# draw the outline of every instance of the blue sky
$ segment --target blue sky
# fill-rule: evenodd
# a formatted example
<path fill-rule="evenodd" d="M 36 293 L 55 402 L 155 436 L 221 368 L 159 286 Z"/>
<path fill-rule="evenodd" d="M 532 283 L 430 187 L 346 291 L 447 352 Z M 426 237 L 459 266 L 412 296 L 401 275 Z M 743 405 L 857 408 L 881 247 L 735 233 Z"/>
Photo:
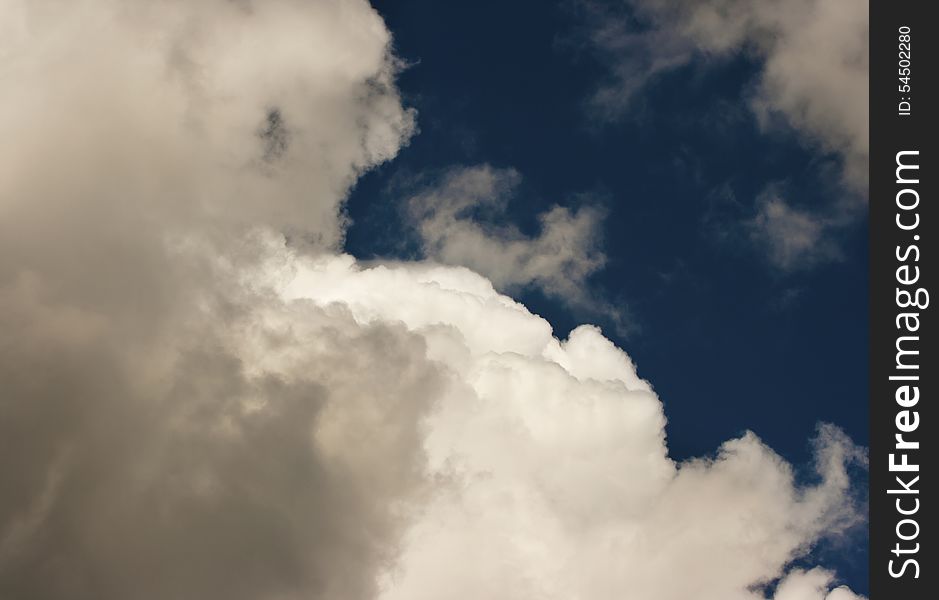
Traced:
<path fill-rule="evenodd" d="M 634 358 L 641 376 L 651 381 L 665 404 L 670 455 L 678 459 L 710 454 L 721 442 L 750 428 L 795 465 L 805 464 L 812 456 L 809 441 L 819 420 L 838 424 L 857 443 L 867 446 L 867 268 L 866 219 L 862 216 L 825 232 L 823 241 L 836 249 L 831 256 L 792 266 L 777 265 L 759 240 L 745 232 L 741 222 L 757 211 L 761 193 L 770 185 L 805 207 L 831 204 L 856 195 L 838 179 L 838 155 L 806 142 L 792 127 L 762 125 L 748 104 L 763 59 L 743 50 L 713 60 L 700 57 L 651 79 L 616 118 L 606 118 L 589 101 L 609 78 L 609 60 L 587 41 L 592 15 L 574 3 L 516 2 L 441 3 L 428 0 L 400 0 L 375 3 L 394 37 L 394 50 L 407 64 L 398 80 L 405 105 L 416 108 L 419 132 L 394 160 L 366 174 L 356 185 L 348 203 L 347 251 L 361 258 L 420 258 L 420 242 L 402 214 L 406 191 L 414 178 L 453 168 L 484 164 L 517 170 L 523 180 L 505 216 L 524 232 L 537 233 L 536 215 L 552 205 L 600 204 L 609 212 L 600 229 L 608 263 L 588 280 L 590 291 L 619 307 L 630 325 L 624 332 L 603 316 L 569 306 L 531 288 L 516 294 L 530 309 L 548 319 L 561 337 L 580 322 L 599 322 L 607 335 Z M 856 539 L 828 557 L 856 590 L 866 592 L 866 551 L 864 539 Z"/>

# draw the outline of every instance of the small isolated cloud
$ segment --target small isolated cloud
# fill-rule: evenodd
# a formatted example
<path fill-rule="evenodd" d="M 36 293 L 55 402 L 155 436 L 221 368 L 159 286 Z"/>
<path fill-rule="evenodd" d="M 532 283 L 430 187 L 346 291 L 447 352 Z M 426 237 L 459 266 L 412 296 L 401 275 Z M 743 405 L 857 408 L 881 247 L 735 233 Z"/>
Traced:
<path fill-rule="evenodd" d="M 784 199 L 770 192 L 766 192 L 757 200 L 757 214 L 745 224 L 752 240 L 766 249 L 768 259 L 776 266 L 784 270 L 790 270 L 811 265 L 821 261 L 833 260 L 841 257 L 837 247 L 830 239 L 832 233 L 824 220 L 817 215 L 791 207 Z"/>
<path fill-rule="evenodd" d="M 845 225 L 845 218 L 832 211 L 825 213 L 794 205 L 787 200 L 787 186 L 781 183 L 774 183 L 767 186 L 756 198 L 752 206 L 741 203 L 728 185 L 717 188 L 708 196 L 709 206 L 704 222 L 707 233 L 718 241 L 734 246 L 743 246 L 756 249 L 759 257 L 781 272 L 796 272 L 822 263 L 840 260 L 843 255 L 836 240 L 839 228 Z"/>
<path fill-rule="evenodd" d="M 526 235 L 509 221 L 507 208 L 521 181 L 521 175 L 513 169 L 499 169 L 486 165 L 456 168 L 446 171 L 437 184 L 424 189 L 408 200 L 408 211 L 418 230 L 426 257 L 444 264 L 465 266 L 485 275 L 501 290 L 512 291 L 532 287 L 572 305 L 602 313 L 624 324 L 622 313 L 592 297 L 587 279 L 605 265 L 606 257 L 601 248 L 603 210 L 595 205 L 583 205 L 575 209 L 555 206 L 538 216 L 539 230 L 535 235 Z"/>

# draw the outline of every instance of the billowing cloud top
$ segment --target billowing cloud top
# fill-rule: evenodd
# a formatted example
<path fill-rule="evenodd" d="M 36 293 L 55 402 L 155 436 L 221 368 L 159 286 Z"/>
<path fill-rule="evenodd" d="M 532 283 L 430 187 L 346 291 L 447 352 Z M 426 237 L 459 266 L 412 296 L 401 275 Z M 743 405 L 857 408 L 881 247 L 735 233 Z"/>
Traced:
<path fill-rule="evenodd" d="M 2 0 L 0 46 L 0 347 L 0 598 L 175 599 L 555 598 L 762 599 L 758 586 L 784 576 L 775 600 L 856 599 L 824 569 L 785 571 L 822 536 L 839 533 L 858 520 L 845 468 L 862 455 L 835 427 L 823 426 L 817 440 L 817 484 L 797 486 L 790 466 L 749 433 L 724 444 L 715 457 L 676 465 L 667 455 L 662 404 L 627 356 L 593 327 L 579 327 L 562 343 L 547 323 L 465 268 L 427 264 L 360 265 L 339 251 L 343 230 L 341 203 L 358 173 L 394 155 L 413 131 L 413 119 L 396 94 L 389 32 L 366 2 L 280 0 L 131 3 L 115 1 Z"/>

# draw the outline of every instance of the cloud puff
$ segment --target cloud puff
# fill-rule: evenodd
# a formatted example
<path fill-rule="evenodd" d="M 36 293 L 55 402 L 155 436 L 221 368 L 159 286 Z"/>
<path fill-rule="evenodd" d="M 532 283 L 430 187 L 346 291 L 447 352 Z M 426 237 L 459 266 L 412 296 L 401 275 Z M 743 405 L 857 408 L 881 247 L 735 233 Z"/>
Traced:
<path fill-rule="evenodd" d="M 808 571 L 795 569 L 781 581 L 774 595 L 772 600 L 858 600 L 862 597 L 855 594 L 843 585 L 829 590 L 834 578 L 832 573 L 819 568 L 815 568 Z"/>
<path fill-rule="evenodd" d="M 840 533 L 858 520 L 846 468 L 861 454 L 835 427 L 822 427 L 817 442 L 817 483 L 797 485 L 790 466 L 749 433 L 726 443 L 714 457 L 676 465 L 667 455 L 662 404 L 626 354 L 588 325 L 558 341 L 549 325 L 466 268 L 418 263 L 364 267 L 339 251 L 343 233 L 341 202 L 358 173 L 394 155 L 413 130 L 394 87 L 389 32 L 367 3 L 351 1 L 60 2 L 7 0 L 0 38 L 0 197 L 0 459 L 0 597 L 111 600 L 133 598 L 332 599 L 464 597 L 618 597 L 637 589 L 647 598 L 761 598 L 753 586 L 772 581 L 821 537 Z M 833 585 L 828 573 L 792 571 L 777 593 L 793 589 L 800 600 L 817 600 Z"/>
<path fill-rule="evenodd" d="M 816 443 L 817 485 L 797 486 L 791 467 L 750 433 L 724 444 L 716 457 L 676 464 L 667 457 L 662 406 L 649 384 L 638 377 L 630 358 L 590 326 L 577 327 L 563 343 L 552 337 L 549 324 L 493 290 L 488 281 L 466 270 L 422 265 L 360 267 L 349 257 L 299 261 L 283 292 L 287 298 L 307 299 L 322 307 L 342 302 L 361 323 L 398 322 L 427 339 L 428 357 L 446 368 L 451 384 L 427 417 L 424 443 L 429 477 L 435 482 L 404 539 L 400 560 L 383 578 L 383 599 L 499 596 L 513 598 L 621 597 L 625 590 L 644 598 L 763 598 L 751 588 L 781 576 L 788 561 L 804 554 L 821 536 L 839 534 L 862 518 L 853 503 L 846 466 L 865 458 L 834 426 L 821 426 Z"/>
<path fill-rule="evenodd" d="M 349 185 L 363 169 L 393 155 L 411 132 L 412 120 L 391 84 L 396 65 L 388 52 L 390 37 L 378 15 L 365 2 L 118 2 L 31 2 L 3 2 L 0 73 L 5 91 L 0 102 L 0 361 L 0 474 L 0 596 L 20 598 L 373 598 L 375 572 L 390 559 L 403 524 L 397 509 L 422 485 L 420 417 L 435 397 L 441 370 L 426 359 L 423 340 L 388 322 L 363 327 L 342 311 L 285 303 L 249 280 L 247 272 L 264 262 L 258 228 L 288 232 L 294 245 L 315 253 L 338 247 L 343 236 L 339 208 Z M 302 331 L 276 325 L 275 319 L 303 324 Z"/>
<path fill-rule="evenodd" d="M 66 3 L 6 1 L 4 20 L 4 109 L 0 122 L 5 139 L 18 141 L 3 148 L 3 177 L 12 185 L 43 180 L 47 219 L 81 218 L 88 195 L 109 206 L 112 219 L 148 217 L 161 224 L 221 232 L 249 223 L 291 230 L 301 224 L 305 238 L 333 248 L 342 240 L 338 206 L 349 186 L 366 167 L 392 157 L 413 130 L 413 115 L 402 108 L 391 82 L 397 67 L 388 52 L 390 36 L 376 13 L 360 3 L 277 0 L 263 3 L 212 0 L 189 6 L 174 1 L 154 3 L 87 0 Z M 32 210 L 29 190 L 11 188 L 3 201 L 4 220 L 18 220 L 18 211 Z"/>
<path fill-rule="evenodd" d="M 508 221 L 508 206 L 522 180 L 521 175 L 513 169 L 497 169 L 485 164 L 471 167 L 453 168 L 444 173 L 438 182 L 421 190 L 408 199 L 408 213 L 418 230 L 426 258 L 448 265 L 464 266 L 485 275 L 502 291 L 515 292 L 531 287 L 588 313 L 610 319 L 623 331 L 629 329 L 622 311 L 590 294 L 588 278 L 605 266 L 606 256 L 601 249 L 603 209 L 587 203 L 573 209 L 556 205 L 538 216 L 540 229 L 536 235 L 526 235 Z"/>
<path fill-rule="evenodd" d="M 829 224 L 819 216 L 792 207 L 771 190 L 767 190 L 758 198 L 756 215 L 746 223 L 754 242 L 765 246 L 769 258 L 777 267 L 787 270 L 808 266 L 820 261 L 832 260 L 841 257 L 838 247 L 829 241 Z"/>

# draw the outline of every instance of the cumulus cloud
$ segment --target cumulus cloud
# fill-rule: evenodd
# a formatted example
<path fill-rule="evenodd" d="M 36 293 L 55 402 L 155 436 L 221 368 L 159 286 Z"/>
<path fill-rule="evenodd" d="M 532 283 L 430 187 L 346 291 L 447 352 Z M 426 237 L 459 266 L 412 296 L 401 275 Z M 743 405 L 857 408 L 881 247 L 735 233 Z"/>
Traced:
<path fill-rule="evenodd" d="M 854 594 L 846 586 L 831 587 L 834 577 L 831 572 L 818 568 L 807 571 L 796 568 L 781 581 L 774 595 L 772 600 L 858 600 L 863 597 Z"/>
<path fill-rule="evenodd" d="M 467 268 L 420 263 L 363 267 L 342 253 L 341 202 L 360 172 L 395 155 L 414 127 L 395 90 L 389 32 L 367 3 L 349 0 L 243 2 L 3 0 L 0 45 L 0 305 L 0 597 L 110 600 L 180 598 L 282 599 L 619 597 L 634 592 L 648 598 L 762 598 L 754 586 L 771 583 L 823 536 L 840 534 L 858 520 L 847 469 L 862 454 L 833 426 L 819 429 L 816 484 L 798 485 L 791 467 L 750 433 L 724 444 L 716 456 L 677 464 L 667 457 L 662 403 L 625 354 L 591 326 L 578 327 L 565 342 L 555 338 L 549 325 Z M 825 571 L 791 571 L 776 593 L 780 600 L 853 599 Z"/>
<path fill-rule="evenodd" d="M 411 132 L 412 120 L 391 84 L 396 66 L 388 51 L 390 37 L 378 15 L 365 2 L 121 2 L 117 1 L 35 2 L 2 2 L 0 142 L 0 468 L 0 596 L 14 598 L 372 598 L 375 571 L 390 559 L 402 522 L 396 511 L 421 484 L 420 416 L 433 400 L 440 369 L 425 358 L 424 341 L 389 322 L 362 327 L 343 311 L 287 304 L 251 282 L 246 273 L 262 261 L 259 229 L 279 230 L 312 253 L 335 249 L 343 239 L 339 205 L 358 172 L 394 154 Z M 274 317 L 303 324 L 303 329 L 276 327 Z"/>
<path fill-rule="evenodd" d="M 789 561 L 804 554 L 821 537 L 843 532 L 862 518 L 853 502 L 846 465 L 864 461 L 863 453 L 832 426 L 821 426 L 816 443 L 817 485 L 797 486 L 791 467 L 750 432 L 724 444 L 715 457 L 676 464 L 667 457 L 662 406 L 649 383 L 638 377 L 630 358 L 589 325 L 576 328 L 565 342 L 553 338 L 549 324 L 495 291 L 487 280 L 466 270 L 426 265 L 360 267 L 348 256 L 296 262 L 296 274 L 283 289 L 285 297 L 307 299 L 325 307 L 341 301 L 363 324 L 393 320 L 426 337 L 430 359 L 446 367 L 452 387 L 438 397 L 426 421 L 425 449 L 428 475 L 435 482 L 402 542 L 401 559 L 382 577 L 383 599 L 506 597 L 516 599 L 588 597 L 613 598 L 628 592 L 642 598 L 762 599 L 752 588 L 780 577 Z"/>

